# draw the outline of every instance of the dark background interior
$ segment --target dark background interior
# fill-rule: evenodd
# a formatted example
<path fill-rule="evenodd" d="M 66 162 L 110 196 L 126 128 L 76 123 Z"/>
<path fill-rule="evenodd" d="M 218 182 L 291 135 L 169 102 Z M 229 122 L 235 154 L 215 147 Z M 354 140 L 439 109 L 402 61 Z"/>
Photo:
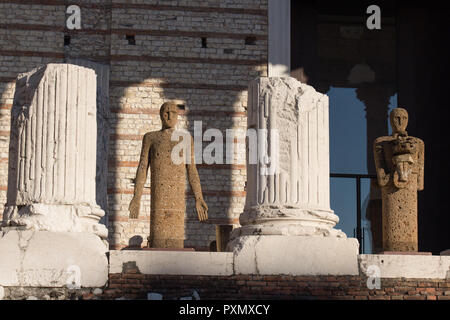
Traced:
<path fill-rule="evenodd" d="M 381 8 L 381 28 L 386 20 L 395 28 L 395 57 L 392 62 L 395 67 L 389 71 L 392 77 L 393 87 L 398 96 L 398 106 L 408 109 L 410 118 L 408 129 L 409 134 L 421 138 L 425 143 L 425 190 L 419 192 L 418 201 L 419 251 L 429 251 L 435 254 L 450 247 L 450 215 L 446 201 L 449 194 L 448 184 L 450 180 L 447 130 L 449 116 L 448 87 L 450 47 L 448 43 L 450 39 L 450 29 L 448 25 L 450 11 L 437 1 L 418 2 L 410 1 L 347 1 L 343 2 L 321 1 L 293 1 L 291 3 L 291 68 L 293 76 L 313 86 L 321 92 L 326 93 L 331 83 L 324 84 L 324 73 L 336 77 L 336 85 L 343 87 L 347 85 L 339 79 L 339 67 L 332 73 L 326 66 L 327 62 L 322 60 L 318 53 L 318 24 L 323 23 L 324 19 L 334 19 L 338 16 L 345 17 L 348 25 L 360 25 L 365 27 L 365 22 L 368 16 L 366 10 L 369 5 L 376 4 Z M 368 164 L 368 174 L 374 174 L 372 165 Z M 380 56 L 382 47 L 380 42 Z"/>

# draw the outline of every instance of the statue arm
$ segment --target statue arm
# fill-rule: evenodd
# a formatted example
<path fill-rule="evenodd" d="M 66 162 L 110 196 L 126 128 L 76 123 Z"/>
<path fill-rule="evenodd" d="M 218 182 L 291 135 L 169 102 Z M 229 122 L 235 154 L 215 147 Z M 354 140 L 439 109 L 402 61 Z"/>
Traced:
<path fill-rule="evenodd" d="M 195 161 L 194 146 L 194 142 L 191 136 L 190 157 L 190 161 L 187 161 L 186 165 L 187 169 L 188 180 L 192 190 L 194 194 L 196 205 L 196 210 L 200 221 L 204 221 L 208 219 L 208 215 L 207 214 L 208 208 L 203 198 L 200 180 L 196 166 Z"/>
<path fill-rule="evenodd" d="M 141 195 L 142 197 L 143 189 L 144 185 L 147 179 L 148 169 L 150 165 L 149 154 L 150 147 L 151 143 L 150 135 L 145 133 L 142 143 L 141 153 L 138 167 L 136 175 L 135 182 L 134 193 L 133 198 L 129 206 L 130 218 L 138 218 L 139 214 Z"/>
<path fill-rule="evenodd" d="M 424 189 L 424 151 L 425 153 L 424 147 L 425 149 L 424 142 L 421 140 L 419 140 L 418 160 L 418 182 L 417 187 L 418 185 L 418 191 L 420 191 Z"/>
<path fill-rule="evenodd" d="M 389 181 L 389 174 L 385 173 L 388 171 L 385 164 L 383 147 L 381 141 L 378 139 L 376 139 L 373 146 L 374 158 L 378 184 L 381 187 L 386 186 Z"/>

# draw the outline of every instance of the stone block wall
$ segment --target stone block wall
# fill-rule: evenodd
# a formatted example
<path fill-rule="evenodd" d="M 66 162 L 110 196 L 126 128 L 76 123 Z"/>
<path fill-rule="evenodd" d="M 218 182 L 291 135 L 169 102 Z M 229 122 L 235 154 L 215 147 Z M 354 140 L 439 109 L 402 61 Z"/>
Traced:
<path fill-rule="evenodd" d="M 139 157 L 142 136 L 146 132 L 160 129 L 159 108 L 164 101 L 176 99 L 185 106 L 179 124 L 193 133 L 194 121 L 202 121 L 202 129 L 217 128 L 225 135 L 225 129 L 246 129 L 246 114 L 247 84 L 254 78 L 267 75 L 267 0 L 232 1 L 228 0 L 192 1 L 173 1 L 77 0 L 69 2 L 81 7 L 81 30 L 66 29 L 66 2 L 62 0 L 0 1 L 0 211 L 6 201 L 6 196 L 10 115 L 14 91 L 14 80 L 18 73 L 29 71 L 39 65 L 54 62 L 64 62 L 70 59 L 84 59 L 110 65 L 109 99 L 110 115 L 109 121 L 108 190 L 107 224 L 111 248 L 122 248 L 129 245 L 129 239 L 136 236 L 142 237 L 144 246 L 149 232 L 150 191 L 147 187 L 143 197 L 141 216 L 133 221 L 128 218 L 128 207 L 133 191 L 133 181 Z M 210 216 L 217 221 L 236 223 L 244 205 L 246 176 L 243 141 L 238 146 L 240 153 L 236 164 L 199 164 L 198 169 Z M 188 199 L 186 218 L 186 247 L 207 248 L 215 236 L 214 225 L 197 223 L 192 197 Z"/>

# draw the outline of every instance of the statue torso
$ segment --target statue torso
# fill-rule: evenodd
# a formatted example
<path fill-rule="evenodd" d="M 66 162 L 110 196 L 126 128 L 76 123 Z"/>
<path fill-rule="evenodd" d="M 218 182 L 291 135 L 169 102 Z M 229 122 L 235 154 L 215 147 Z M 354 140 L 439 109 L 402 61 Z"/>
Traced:
<path fill-rule="evenodd" d="M 167 209 L 184 210 L 185 206 L 186 174 L 186 164 L 175 164 L 172 160 L 171 156 L 173 147 L 179 143 L 178 141 L 171 141 L 171 131 L 156 131 L 149 134 L 149 140 L 150 146 L 149 153 L 151 176 L 151 209 Z"/>
<path fill-rule="evenodd" d="M 422 165 L 420 159 L 423 148 L 423 144 L 422 140 L 411 136 L 400 136 L 398 137 L 390 136 L 379 137 L 375 142 L 375 147 L 378 151 L 379 162 L 385 170 L 386 174 L 390 174 L 390 183 L 394 183 L 397 188 L 403 188 L 409 183 L 417 183 L 417 176 Z"/>

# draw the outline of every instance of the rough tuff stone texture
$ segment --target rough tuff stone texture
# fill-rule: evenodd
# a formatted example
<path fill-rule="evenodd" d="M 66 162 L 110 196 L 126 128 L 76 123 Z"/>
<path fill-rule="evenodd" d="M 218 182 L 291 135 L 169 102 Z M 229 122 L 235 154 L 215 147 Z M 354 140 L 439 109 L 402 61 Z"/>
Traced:
<path fill-rule="evenodd" d="M 92 233 L 74 232 L 55 232 L 24 230 L 9 228 L 4 228 L 0 236 L 0 254 L 1 258 L 0 269 L 0 286 L 43 287 L 64 287 L 68 286 L 95 287 L 101 287 L 106 284 L 108 277 L 108 263 L 106 254 L 108 250 L 104 242 L 97 236 Z"/>
<path fill-rule="evenodd" d="M 374 145 L 374 154 L 378 183 L 381 188 L 382 196 L 383 251 L 418 251 L 417 193 L 424 188 L 424 143 L 421 139 L 409 136 L 406 131 L 408 120 L 408 114 L 406 110 L 401 108 L 395 108 L 390 115 L 390 119 L 393 135 L 376 138 Z"/>
<path fill-rule="evenodd" d="M 104 212 L 96 203 L 95 179 L 96 173 L 96 140 L 97 132 L 96 109 L 96 76 L 94 70 L 69 64 L 49 64 L 17 77 L 11 120 L 11 132 L 9 152 L 8 186 L 7 201 L 3 216 L 3 226 L 22 226 L 28 229 L 61 232 L 91 232 L 105 239 L 108 232 L 105 226 L 98 223 L 99 219 L 104 216 Z"/>
<path fill-rule="evenodd" d="M 139 214 L 140 202 L 144 184 L 147 178 L 148 166 L 151 171 L 151 207 L 149 247 L 156 248 L 184 248 L 184 230 L 185 206 L 186 171 L 191 188 L 195 196 L 197 213 L 200 221 L 206 221 L 208 207 L 203 199 L 200 182 L 194 159 L 194 145 L 192 137 L 188 134 L 179 136 L 179 139 L 172 139 L 178 119 L 178 108 L 175 102 L 168 102 L 161 105 L 160 114 L 163 127 L 160 131 L 146 133 L 143 139 L 140 159 L 135 182 L 134 196 L 129 207 L 131 218 L 137 218 Z M 190 160 L 177 163 L 173 160 L 172 153 L 175 146 L 184 142 L 180 139 L 190 139 L 190 149 L 183 150 L 185 159 Z M 190 151 L 190 156 L 186 152 Z"/>

